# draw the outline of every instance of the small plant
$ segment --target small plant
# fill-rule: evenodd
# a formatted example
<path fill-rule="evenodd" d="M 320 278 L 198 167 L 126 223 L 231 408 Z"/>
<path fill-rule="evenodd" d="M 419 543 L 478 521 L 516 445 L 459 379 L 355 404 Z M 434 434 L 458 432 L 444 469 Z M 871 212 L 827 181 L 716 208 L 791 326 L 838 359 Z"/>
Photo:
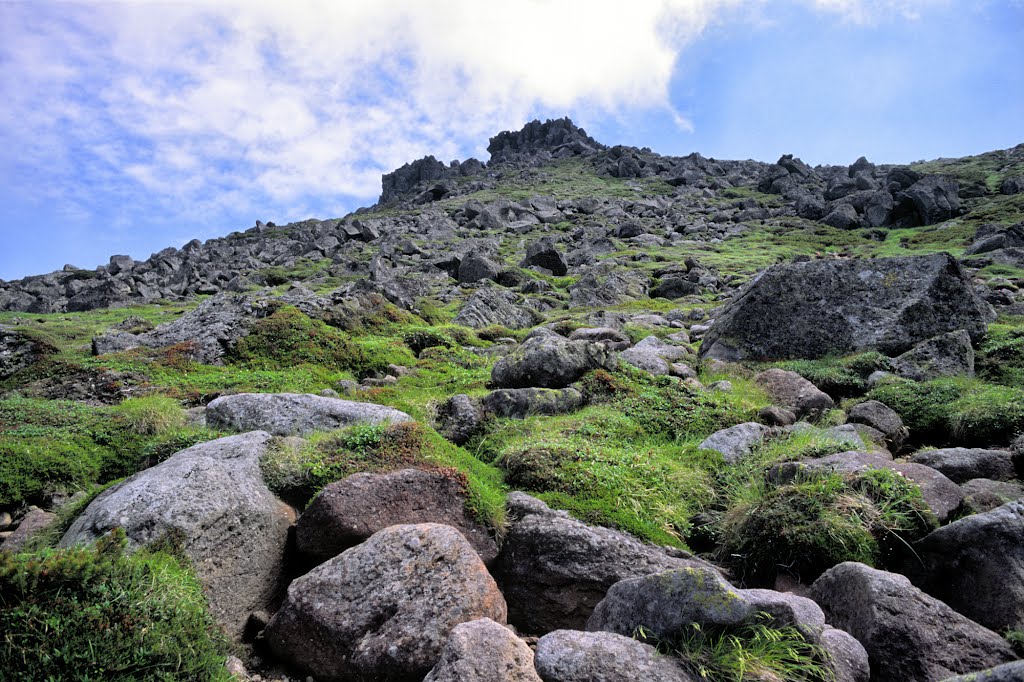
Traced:
<path fill-rule="evenodd" d="M 186 419 L 185 411 L 177 401 L 165 395 L 150 395 L 126 400 L 114 409 L 114 416 L 119 419 L 134 433 L 147 436 L 156 435 L 172 429 L 177 429 L 183 427 Z"/>
<path fill-rule="evenodd" d="M 350 369 L 361 368 L 368 362 L 362 349 L 348 334 L 309 317 L 294 307 L 286 306 L 266 318 L 253 323 L 247 336 L 238 341 L 231 353 L 231 358 L 237 363 L 260 369 L 281 369 L 303 364 L 321 365 L 337 369 Z"/>

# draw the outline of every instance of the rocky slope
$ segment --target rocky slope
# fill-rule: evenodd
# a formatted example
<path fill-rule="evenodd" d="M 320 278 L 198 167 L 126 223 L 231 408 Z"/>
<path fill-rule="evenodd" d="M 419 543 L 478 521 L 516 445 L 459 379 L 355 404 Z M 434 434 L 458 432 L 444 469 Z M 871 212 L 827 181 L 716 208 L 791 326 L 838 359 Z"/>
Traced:
<path fill-rule="evenodd" d="M 204 662 L 209 679 L 311 677 L 317 680 L 945 680 L 987 669 L 985 680 L 1017 679 L 1024 628 L 1024 482 L 1024 147 L 965 158 L 880 167 L 861 158 L 849 166 L 808 166 L 790 154 L 770 163 L 662 156 L 646 149 L 605 146 L 564 118 L 494 136 L 488 162 L 417 160 L 384 176 L 379 203 L 342 218 L 273 225 L 161 251 L 142 263 L 120 255 L 95 272 L 75 269 L 0 284 L 0 609 L 0 667 L 20 679 L 128 674 L 138 679 L 196 679 L 181 661 Z M 92 605 L 91 577 L 113 570 L 153 574 L 152 562 L 169 562 L 205 590 L 205 617 L 241 647 L 229 662 L 212 625 L 180 629 L 155 650 L 139 638 L 176 606 L 121 613 L 104 601 L 68 615 L 66 594 Z M 91 657 L 85 668 L 70 650 L 34 640 L 33 613 L 80 636 Z M 135 594 L 123 603 L 149 604 L 153 596 Z M 68 548 L 98 540 L 95 551 Z"/>

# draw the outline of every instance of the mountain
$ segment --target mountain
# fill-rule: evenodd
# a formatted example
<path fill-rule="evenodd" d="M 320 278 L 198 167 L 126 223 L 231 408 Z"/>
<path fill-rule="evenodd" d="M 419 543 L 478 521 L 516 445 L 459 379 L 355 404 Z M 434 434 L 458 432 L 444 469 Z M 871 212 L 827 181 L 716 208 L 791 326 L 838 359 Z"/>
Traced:
<path fill-rule="evenodd" d="M 602 144 L 567 119 L 533 122 L 490 139 L 488 161 L 419 159 L 383 176 L 379 202 L 344 217 L 254 228 L 160 252 L 141 262 L 119 255 L 94 272 L 73 267 L 0 285 L 0 679 L 229 679 L 233 679 L 416 680 L 750 679 L 821 680 L 944 680 L 998 666 L 991 679 L 1017 679 L 1024 618 L 1024 293 L 1024 145 L 969 157 L 894 165 L 810 166 L 789 154 L 774 163 L 663 156 L 647 149 Z"/>

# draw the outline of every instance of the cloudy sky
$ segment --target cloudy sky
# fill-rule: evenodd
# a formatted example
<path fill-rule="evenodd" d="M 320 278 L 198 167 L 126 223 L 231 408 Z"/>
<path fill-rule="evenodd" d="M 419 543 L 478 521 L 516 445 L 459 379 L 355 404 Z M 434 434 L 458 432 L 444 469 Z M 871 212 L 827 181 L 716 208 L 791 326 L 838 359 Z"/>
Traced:
<path fill-rule="evenodd" d="M 143 258 L 164 247 L 252 227 L 256 219 L 279 222 L 340 216 L 377 200 L 381 174 L 428 153 L 445 160 L 486 156 L 487 137 L 537 118 L 569 116 L 600 141 L 650 147 L 659 153 L 770 160 L 791 152 L 811 163 L 849 163 L 862 154 L 877 162 L 904 162 L 1012 147 L 1024 140 L 1024 0 L 501 0 L 386 0 L 67 3 L 0 1 L 0 279 L 49 272 L 67 263 L 94 268 L 116 252 Z"/>

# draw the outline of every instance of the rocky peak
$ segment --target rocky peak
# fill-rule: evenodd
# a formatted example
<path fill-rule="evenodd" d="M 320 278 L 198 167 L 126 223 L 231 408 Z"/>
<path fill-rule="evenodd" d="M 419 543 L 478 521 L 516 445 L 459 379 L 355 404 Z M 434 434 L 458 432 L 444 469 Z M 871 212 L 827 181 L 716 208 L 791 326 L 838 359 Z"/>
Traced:
<path fill-rule="evenodd" d="M 508 131 L 502 132 L 491 138 L 487 150 L 491 155 L 490 164 L 527 161 L 535 158 L 541 160 L 577 155 L 590 155 L 607 148 L 586 134 L 585 130 L 575 125 L 569 118 L 549 119 L 543 123 L 536 119 L 526 124 L 521 130 L 514 132 Z"/>

